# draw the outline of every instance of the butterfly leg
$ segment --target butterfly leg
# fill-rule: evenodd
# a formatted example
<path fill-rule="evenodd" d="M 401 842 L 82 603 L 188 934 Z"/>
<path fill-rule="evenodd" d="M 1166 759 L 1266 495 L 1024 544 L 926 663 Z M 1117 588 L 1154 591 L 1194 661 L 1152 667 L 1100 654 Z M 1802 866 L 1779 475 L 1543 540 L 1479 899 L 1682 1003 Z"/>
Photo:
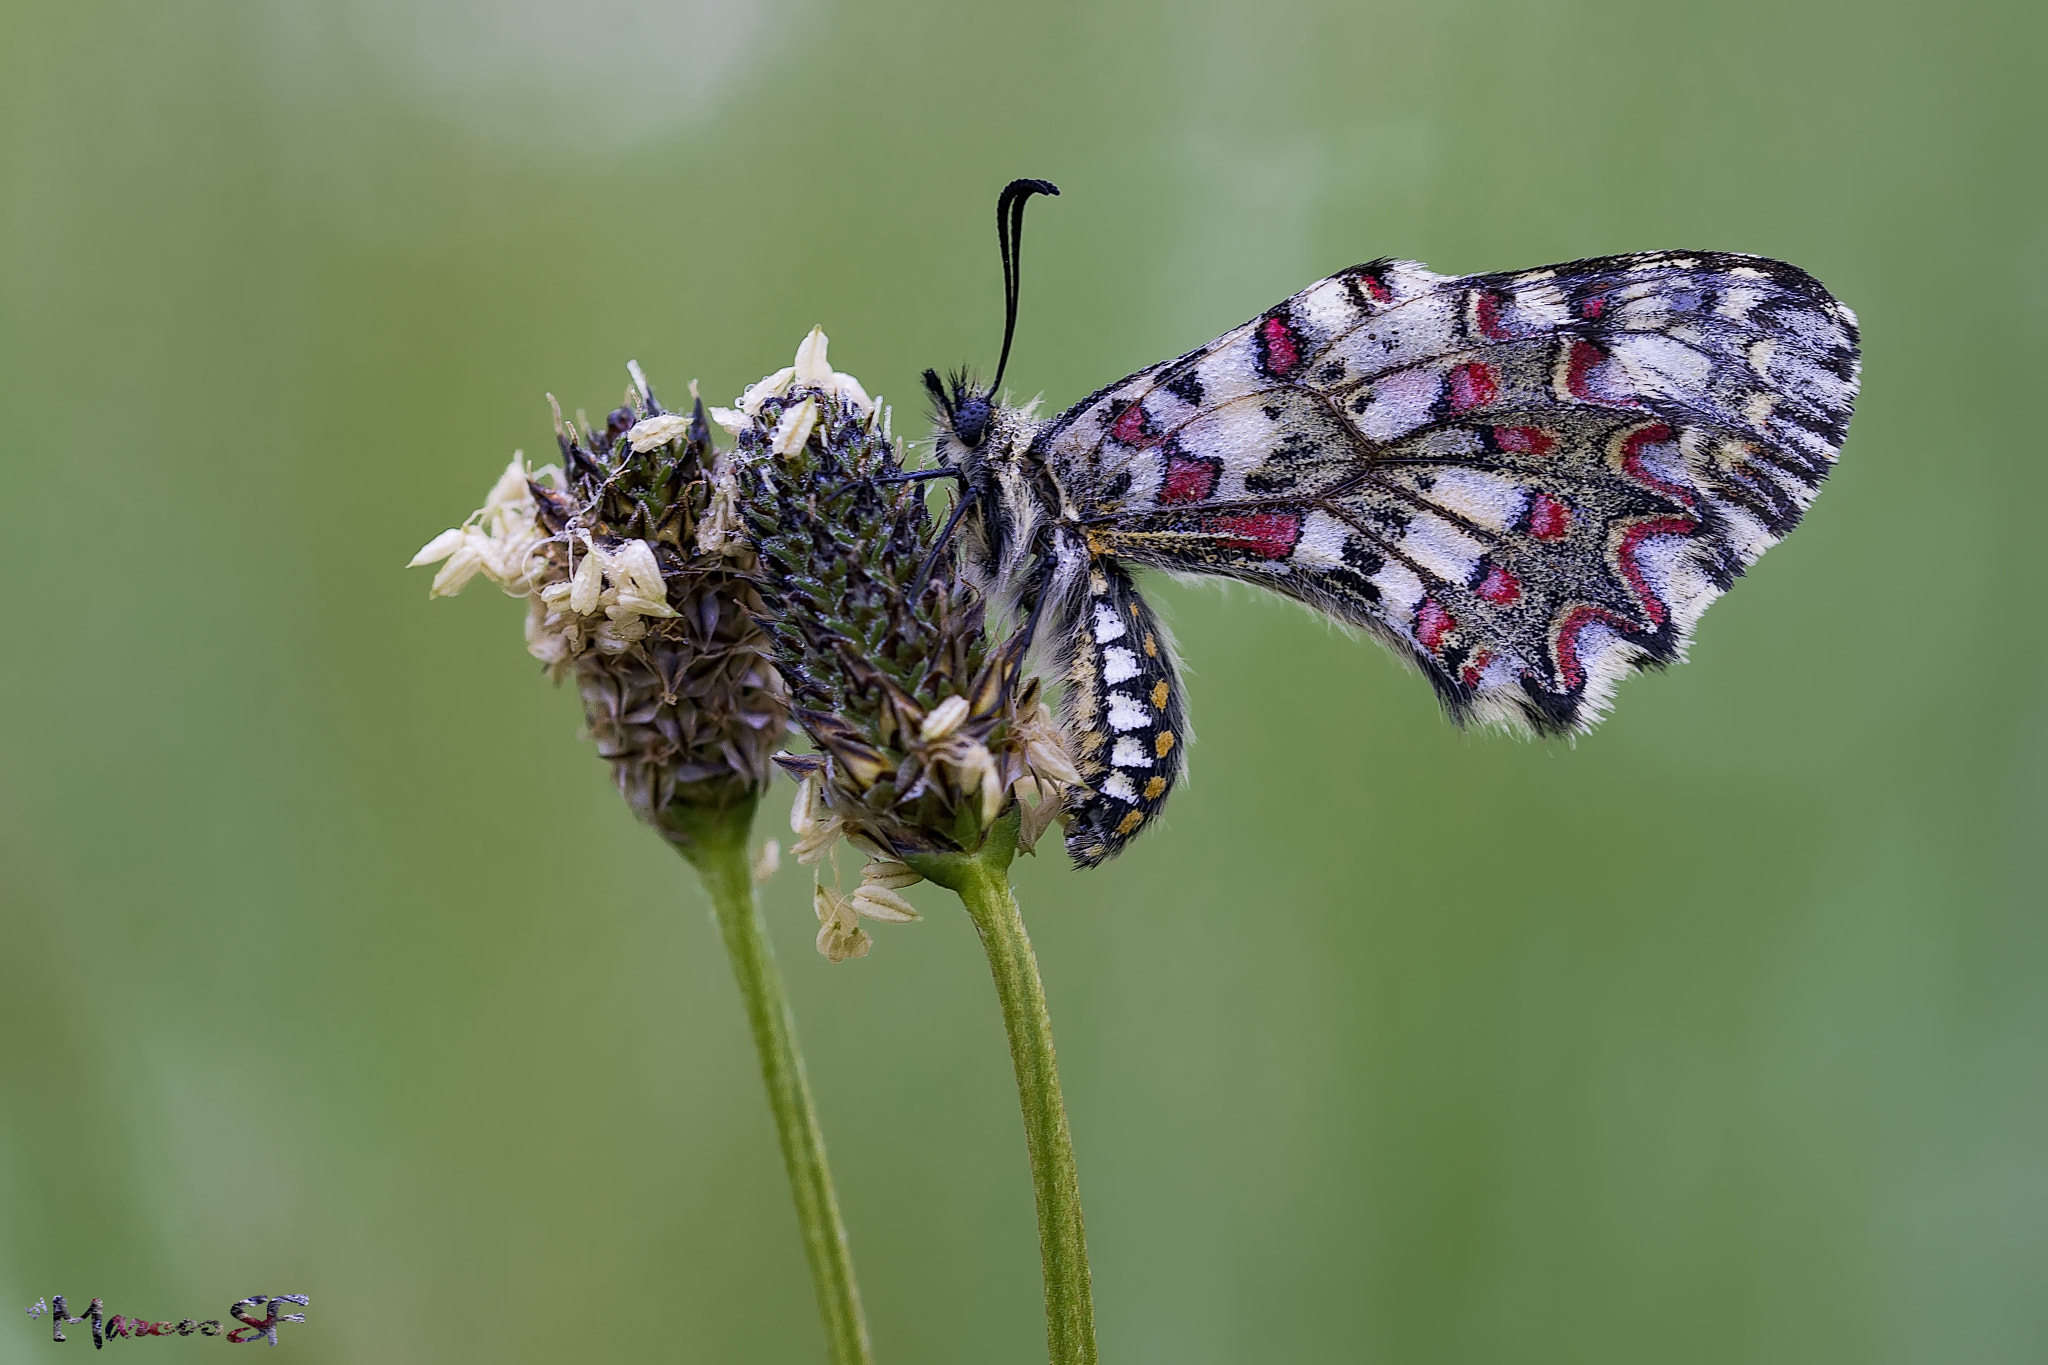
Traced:
<path fill-rule="evenodd" d="M 968 486 L 958 498 L 947 520 L 943 525 L 926 558 L 920 566 L 913 580 L 910 591 L 913 599 L 921 595 L 925 586 L 941 557 L 947 550 L 954 534 L 970 506 L 976 501 L 977 490 Z"/>
<path fill-rule="evenodd" d="M 1047 605 L 1053 594 L 1052 587 L 1057 571 L 1055 560 L 1049 556 L 1041 558 L 1034 572 L 1030 606 L 1020 630 L 1005 644 L 1013 658 L 1010 681 L 1013 690 L 1019 681 L 1027 658 L 1037 638 L 1041 625 L 1047 614 Z"/>
<path fill-rule="evenodd" d="M 1126 570 L 1105 555 L 1089 563 L 1085 596 L 1077 596 L 1058 624 L 1065 637 L 1065 687 L 1061 720 L 1074 760 L 1090 789 L 1069 795 L 1066 847 L 1078 866 L 1095 867 L 1115 856 L 1161 809 L 1183 770 L 1187 726 L 1170 639 Z"/>
<path fill-rule="evenodd" d="M 928 481 L 941 478 L 952 478 L 965 487 L 965 474 L 955 466 L 945 466 L 939 468 L 902 472 L 892 475 L 879 476 L 865 481 L 857 479 L 845 482 L 832 489 L 826 496 L 835 497 L 866 482 L 881 486 Z"/>

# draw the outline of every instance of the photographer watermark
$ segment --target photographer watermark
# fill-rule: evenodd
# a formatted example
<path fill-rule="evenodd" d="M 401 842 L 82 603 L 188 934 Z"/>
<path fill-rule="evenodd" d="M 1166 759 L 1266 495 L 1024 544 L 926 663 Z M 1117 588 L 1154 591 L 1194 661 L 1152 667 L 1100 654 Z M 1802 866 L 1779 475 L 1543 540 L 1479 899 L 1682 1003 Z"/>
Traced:
<path fill-rule="evenodd" d="M 50 1314 L 54 1342 L 66 1342 L 65 1326 L 89 1323 L 91 1338 L 97 1350 L 113 1339 L 179 1335 L 223 1336 L 232 1344 L 246 1344 L 261 1340 L 276 1345 L 278 1327 L 285 1323 L 304 1323 L 305 1313 L 281 1313 L 281 1305 L 309 1306 L 310 1298 L 304 1295 L 254 1296 L 237 1301 L 228 1311 L 241 1326 L 228 1329 L 222 1320 L 155 1321 L 121 1314 L 106 1316 L 102 1299 L 93 1297 L 85 1316 L 70 1316 L 64 1295 L 53 1295 L 47 1303 L 40 1298 L 25 1310 L 32 1320 Z"/>

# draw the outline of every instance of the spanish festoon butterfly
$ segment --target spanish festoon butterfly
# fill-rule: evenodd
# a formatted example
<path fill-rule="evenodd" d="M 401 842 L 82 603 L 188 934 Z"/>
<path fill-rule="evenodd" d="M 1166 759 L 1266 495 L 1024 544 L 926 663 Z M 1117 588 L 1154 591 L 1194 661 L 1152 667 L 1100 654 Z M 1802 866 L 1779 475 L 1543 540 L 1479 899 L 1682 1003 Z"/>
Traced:
<path fill-rule="evenodd" d="M 1448 278 L 1409 261 L 1375 260 L 1324 279 L 1204 346 L 1123 379 L 1046 421 L 996 401 L 1014 330 L 1023 204 L 1049 183 L 1021 179 L 1005 188 L 996 209 L 1007 296 L 1003 354 L 991 385 L 924 374 L 938 411 L 937 469 L 962 489 L 947 525 L 968 572 L 1048 650 L 1047 671 L 1065 680 L 1062 723 L 1089 790 L 1070 796 L 1067 849 L 1084 866 L 1108 860 L 1161 809 L 1184 765 L 1185 721 L 1171 644 L 1128 572 L 1131 565 L 1256 582 L 1370 631 L 1422 670 L 1451 716 L 1558 734 L 1590 729 L 1628 672 L 1682 657 L 1695 620 L 1749 565 L 1797 524 L 1843 444 L 1859 382 L 1856 317 L 1803 270 L 1759 256 L 1672 250 L 1596 258 L 1514 272 Z"/>

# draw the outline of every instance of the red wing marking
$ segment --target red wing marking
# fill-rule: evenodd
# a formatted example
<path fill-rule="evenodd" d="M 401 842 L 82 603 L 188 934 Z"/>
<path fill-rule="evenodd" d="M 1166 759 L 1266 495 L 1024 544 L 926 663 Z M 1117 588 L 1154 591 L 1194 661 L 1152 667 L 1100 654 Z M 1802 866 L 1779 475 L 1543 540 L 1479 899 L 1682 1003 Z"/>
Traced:
<path fill-rule="evenodd" d="M 1361 271 L 1354 277 L 1358 284 L 1375 303 L 1386 303 L 1392 300 L 1393 296 L 1392 290 L 1377 271 Z"/>
<path fill-rule="evenodd" d="M 1509 332 L 1501 325 L 1499 317 L 1502 297 L 1498 292 L 1486 291 L 1479 296 L 1475 307 L 1477 325 L 1482 335 L 1491 340 L 1503 340 L 1509 338 Z"/>
<path fill-rule="evenodd" d="M 1155 443 L 1158 438 L 1147 433 L 1148 422 L 1142 404 L 1134 402 L 1117 418 L 1110 431 L 1111 437 L 1126 445 L 1142 448 Z"/>
<path fill-rule="evenodd" d="M 1476 654 L 1461 670 L 1460 680 L 1467 687 L 1477 687 L 1482 679 L 1484 671 L 1491 663 L 1494 657 L 1491 650 L 1482 648 Z"/>
<path fill-rule="evenodd" d="M 1577 689 L 1584 684 L 1584 672 L 1579 656 L 1579 636 L 1588 626 L 1602 623 L 1626 635 L 1632 627 L 1614 612 L 1596 606 L 1582 605 L 1571 609 L 1559 631 L 1556 652 L 1560 674 L 1568 689 Z"/>
<path fill-rule="evenodd" d="M 1494 444 L 1501 451 L 1507 453 L 1521 453 L 1539 456 L 1547 454 L 1556 444 L 1556 439 L 1539 428 L 1530 426 L 1493 427 Z"/>
<path fill-rule="evenodd" d="M 1169 456 L 1166 471 L 1157 500 L 1160 505 L 1179 505 L 1206 500 L 1212 495 L 1219 479 L 1222 466 L 1220 458 L 1192 459 L 1174 450 Z"/>
<path fill-rule="evenodd" d="M 1606 304 L 1605 295 L 1594 295 L 1583 300 L 1580 305 L 1580 313 L 1582 317 L 1589 319 L 1597 319 L 1603 315 Z"/>
<path fill-rule="evenodd" d="M 1529 531 L 1536 540 L 1550 542 L 1564 539 L 1570 533 L 1571 517 L 1569 508 L 1548 494 L 1538 491 L 1532 498 L 1528 521 Z"/>
<path fill-rule="evenodd" d="M 1566 386 L 1571 396 L 1592 401 L 1595 396 L 1589 391 L 1588 386 L 1592 371 L 1606 359 L 1605 353 L 1592 343 L 1581 339 L 1573 339 L 1569 353 Z"/>
<path fill-rule="evenodd" d="M 1433 653 L 1437 651 L 1444 640 L 1457 626 L 1456 619 L 1432 597 L 1427 597 L 1418 608 L 1415 619 L 1415 631 L 1418 642 L 1426 649 Z"/>
<path fill-rule="evenodd" d="M 1510 605 L 1521 597 L 1521 586 L 1518 579 L 1506 569 L 1498 565 L 1492 565 L 1476 589 L 1477 595 L 1488 602 L 1503 606 Z"/>
<path fill-rule="evenodd" d="M 1674 438 L 1671 428 L 1663 423 L 1656 423 L 1637 430 L 1624 440 L 1622 448 L 1622 467 L 1626 473 L 1640 483 L 1661 493 L 1689 509 L 1697 506 L 1696 497 L 1690 489 L 1668 482 L 1651 471 L 1644 463 L 1643 450 L 1644 446 L 1668 443 Z"/>
<path fill-rule="evenodd" d="M 1492 402 L 1498 394 L 1498 381 L 1493 369 L 1484 363 L 1473 362 L 1454 367 L 1450 373 L 1448 388 L 1449 404 L 1453 412 L 1461 412 Z"/>
<path fill-rule="evenodd" d="M 1643 541 L 1651 538 L 1691 536 L 1698 528 L 1700 523 L 1688 520 L 1669 518 L 1638 523 L 1624 532 L 1617 555 L 1625 577 L 1653 626 L 1661 628 L 1666 618 L 1665 605 L 1649 584 L 1636 557 Z"/>
<path fill-rule="evenodd" d="M 1259 333 L 1263 346 L 1265 369 L 1275 377 L 1285 379 L 1301 364 L 1300 349 L 1297 339 L 1284 318 L 1276 315 L 1267 318 L 1260 326 Z"/>
<path fill-rule="evenodd" d="M 1254 553 L 1266 559 L 1285 559 L 1292 551 L 1300 535 L 1300 518 L 1292 513 L 1254 513 L 1252 514 L 1215 516 L 1208 521 L 1207 528 L 1223 547 Z"/>

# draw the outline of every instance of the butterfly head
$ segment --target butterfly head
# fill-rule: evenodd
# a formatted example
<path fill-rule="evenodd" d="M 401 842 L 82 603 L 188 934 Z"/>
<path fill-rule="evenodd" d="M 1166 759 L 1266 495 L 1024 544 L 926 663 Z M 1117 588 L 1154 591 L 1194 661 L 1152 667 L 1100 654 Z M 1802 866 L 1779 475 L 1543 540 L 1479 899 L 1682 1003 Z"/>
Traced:
<path fill-rule="evenodd" d="M 993 389 L 981 389 L 966 371 L 957 371 L 946 381 L 935 370 L 927 369 L 923 375 L 924 386 L 933 401 L 941 442 L 956 448 L 956 455 L 949 463 L 961 463 L 960 453 L 980 451 L 987 442 L 996 408 Z"/>
<path fill-rule="evenodd" d="M 959 470 L 964 489 L 975 494 L 987 509 L 1000 500 L 1000 486 L 1006 482 L 1005 472 L 1014 469 L 1028 454 L 1035 425 L 1027 411 L 998 402 L 993 389 L 982 386 L 963 370 L 945 378 L 927 369 L 923 381 L 933 403 L 935 430 L 935 457 L 938 463 Z"/>
<path fill-rule="evenodd" d="M 963 372 L 946 379 L 928 370 L 923 378 L 934 405 L 936 463 L 957 471 L 961 485 L 958 530 L 961 559 L 973 582 L 999 601 L 1008 601 L 1019 588 L 1044 510 L 1044 467 L 1033 451 L 1033 439 L 1042 424 L 1029 411 L 998 402 L 992 389 L 983 388 Z"/>

